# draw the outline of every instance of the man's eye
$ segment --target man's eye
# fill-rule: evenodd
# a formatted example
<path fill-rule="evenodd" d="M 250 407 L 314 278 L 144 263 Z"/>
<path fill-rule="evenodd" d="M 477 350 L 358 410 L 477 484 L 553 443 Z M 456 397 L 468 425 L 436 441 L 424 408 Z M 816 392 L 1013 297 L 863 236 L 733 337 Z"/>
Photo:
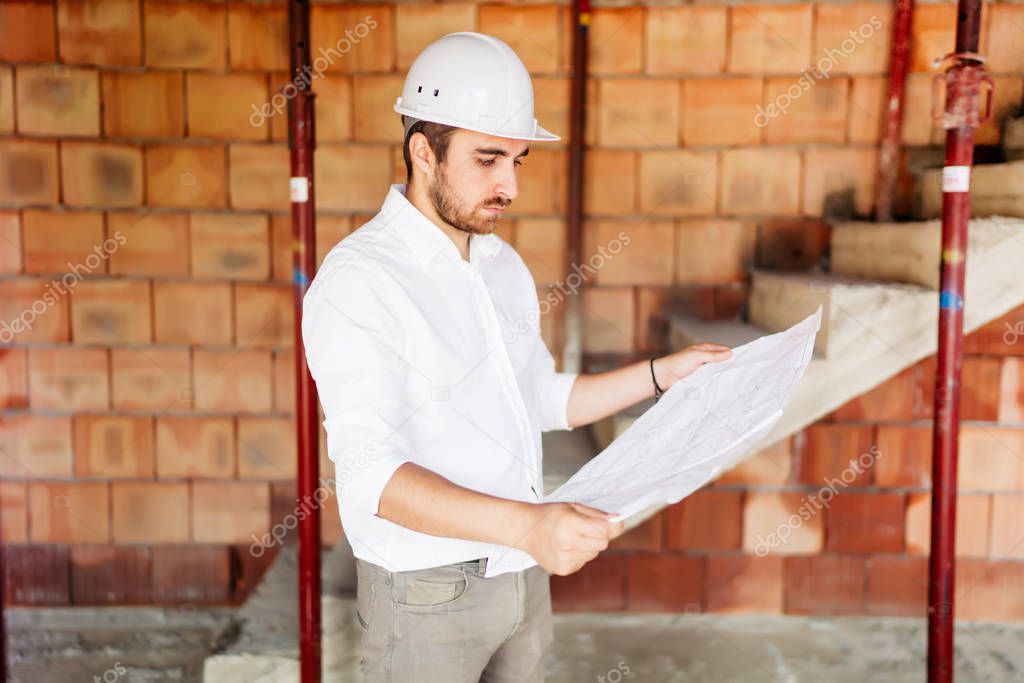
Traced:
<path fill-rule="evenodd" d="M 489 166 L 493 165 L 494 161 L 494 159 L 489 159 L 485 160 L 478 160 L 479 163 L 483 166 Z"/>

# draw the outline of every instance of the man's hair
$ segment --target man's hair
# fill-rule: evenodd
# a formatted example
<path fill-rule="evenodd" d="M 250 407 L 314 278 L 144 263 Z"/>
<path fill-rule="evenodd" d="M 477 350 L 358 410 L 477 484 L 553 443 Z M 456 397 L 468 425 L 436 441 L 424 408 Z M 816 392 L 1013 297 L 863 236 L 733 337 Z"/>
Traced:
<path fill-rule="evenodd" d="M 451 136 L 458 129 L 455 127 L 437 123 L 419 120 L 412 125 L 406 134 L 403 146 L 403 154 L 407 172 L 407 183 L 411 183 L 412 173 L 412 165 L 409 144 L 409 140 L 414 133 L 419 132 L 424 135 L 439 164 L 444 163 Z"/>

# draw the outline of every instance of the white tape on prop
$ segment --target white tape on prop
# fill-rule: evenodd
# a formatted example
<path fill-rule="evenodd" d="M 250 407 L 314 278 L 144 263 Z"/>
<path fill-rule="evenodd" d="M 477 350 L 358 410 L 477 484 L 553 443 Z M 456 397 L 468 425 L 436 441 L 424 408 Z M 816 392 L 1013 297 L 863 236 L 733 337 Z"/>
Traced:
<path fill-rule="evenodd" d="M 290 202 L 307 202 L 309 198 L 309 185 L 307 177 L 290 177 Z"/>
<path fill-rule="evenodd" d="M 949 192 L 965 192 L 969 191 L 971 170 L 969 166 L 948 166 L 943 168 L 942 183 L 942 190 L 944 193 Z"/>

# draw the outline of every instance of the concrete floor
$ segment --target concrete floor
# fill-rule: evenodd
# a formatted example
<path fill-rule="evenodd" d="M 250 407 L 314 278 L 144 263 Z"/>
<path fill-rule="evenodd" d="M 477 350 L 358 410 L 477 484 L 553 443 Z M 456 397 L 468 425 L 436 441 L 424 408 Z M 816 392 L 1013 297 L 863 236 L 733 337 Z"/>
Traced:
<path fill-rule="evenodd" d="M 555 620 L 556 644 L 549 661 L 548 683 L 647 681 L 651 682 L 836 683 L 874 681 L 881 683 L 924 681 L 925 629 L 922 620 L 846 618 L 825 620 L 790 617 L 687 615 L 558 614 Z M 58 683 L 77 681 L 202 681 L 203 661 L 219 640 L 231 638 L 233 609 L 198 609 L 184 612 L 149 608 L 13 609 L 9 611 L 11 682 Z M 1024 625 L 961 624 L 957 637 L 957 682 L 1010 682 L 1024 680 Z M 285 646 L 272 652 L 235 652 L 208 660 L 206 681 L 217 683 L 293 683 L 298 681 L 294 648 Z M 356 666 L 356 626 L 351 614 L 351 599 L 327 599 L 324 617 L 329 634 L 323 647 L 328 660 L 325 683 L 360 681 Z"/>

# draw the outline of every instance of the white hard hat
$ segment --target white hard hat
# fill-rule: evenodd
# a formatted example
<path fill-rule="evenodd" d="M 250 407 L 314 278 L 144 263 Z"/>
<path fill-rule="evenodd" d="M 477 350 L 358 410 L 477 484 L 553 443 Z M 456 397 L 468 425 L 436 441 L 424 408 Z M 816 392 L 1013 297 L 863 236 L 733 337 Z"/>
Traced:
<path fill-rule="evenodd" d="M 401 95 L 396 101 L 393 110 L 413 119 L 434 122 L 507 138 L 536 141 L 555 141 L 561 138 L 540 127 L 534 117 L 534 97 L 531 78 L 525 66 L 513 50 L 504 42 L 492 36 L 474 32 L 456 32 L 444 36 L 425 48 L 410 67 Z"/>

